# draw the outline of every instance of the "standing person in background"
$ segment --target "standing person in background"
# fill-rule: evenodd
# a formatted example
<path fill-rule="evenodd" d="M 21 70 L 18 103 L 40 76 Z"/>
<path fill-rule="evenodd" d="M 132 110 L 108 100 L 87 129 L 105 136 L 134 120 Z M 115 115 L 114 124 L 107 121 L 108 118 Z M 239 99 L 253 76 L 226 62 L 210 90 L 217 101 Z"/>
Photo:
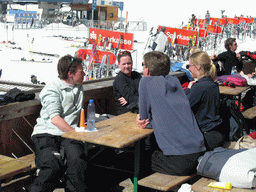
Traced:
<path fill-rule="evenodd" d="M 169 43 L 167 35 L 165 34 L 166 28 L 164 25 L 157 34 L 152 36 L 151 39 L 153 41 L 152 50 L 155 51 L 163 52 L 164 53 L 167 49 Z"/>
<path fill-rule="evenodd" d="M 123 51 L 118 54 L 118 65 L 120 69 L 120 71 L 115 78 L 114 82 L 113 83 L 113 90 L 114 92 L 117 109 L 117 114 L 119 115 L 125 113 L 129 111 L 129 109 L 133 110 L 138 110 L 138 90 L 139 82 L 141 78 L 141 76 L 138 72 L 134 71 L 132 71 L 133 67 L 133 63 L 131 53 L 128 51 Z"/>
<path fill-rule="evenodd" d="M 38 169 L 40 170 L 38 176 L 30 188 L 30 192 L 46 192 L 53 191 L 65 173 L 66 175 L 66 182 L 65 191 L 70 191 L 82 192 L 86 191 L 86 178 L 85 171 L 87 167 L 84 152 L 84 144 L 81 142 L 60 137 L 64 133 L 74 130 L 73 126 L 78 126 L 80 114 L 84 101 L 84 93 L 82 85 L 85 74 L 83 70 L 82 59 L 73 57 L 71 55 L 67 55 L 59 59 L 58 68 L 59 79 L 55 82 L 46 85 L 41 92 L 40 96 L 42 107 L 39 118 L 38 118 L 32 134 L 32 139 L 35 144 L 36 151 L 35 154 L 35 162 Z M 64 161 L 61 155 L 61 150 L 64 149 L 64 154 L 67 162 L 66 166 L 63 165 Z"/>
<path fill-rule="evenodd" d="M 190 25 L 192 29 L 193 30 L 195 26 L 195 22 L 196 16 L 193 14 L 192 13 Z"/>
<path fill-rule="evenodd" d="M 236 67 L 236 69 L 239 73 L 243 68 L 243 63 L 241 60 L 241 55 L 238 53 L 237 55 L 235 51 L 236 51 L 238 46 L 235 38 L 227 38 L 225 42 L 225 47 L 227 51 L 224 52 L 218 55 L 219 56 L 213 55 L 212 57 L 212 61 L 214 62 L 221 61 L 223 64 L 223 68 L 221 74 L 224 75 L 230 75 L 232 70 L 232 67 Z"/>
<path fill-rule="evenodd" d="M 209 25 L 210 23 L 210 14 L 208 9 L 206 15 L 205 13 L 206 24 Z"/>
<path fill-rule="evenodd" d="M 152 171 L 172 175 L 188 175 L 196 173 L 196 168 L 198 164 L 198 158 L 204 153 L 205 149 L 203 136 L 199 129 L 194 116 L 191 110 L 188 99 L 185 94 L 177 77 L 169 75 L 170 67 L 170 60 L 168 56 L 160 52 L 149 52 L 144 55 L 143 70 L 144 77 L 141 79 L 139 87 L 139 113 L 137 117 L 137 123 L 140 128 L 153 128 L 155 137 L 159 148 L 154 151 L 152 157 Z"/>
<path fill-rule="evenodd" d="M 222 133 L 221 126 L 222 120 L 219 113 L 220 101 L 219 85 L 215 82 L 216 80 L 216 66 L 212 63 L 210 58 L 206 52 L 199 51 L 201 52 L 196 52 L 191 55 L 189 61 L 189 69 L 194 79 L 197 79 L 197 81 L 191 81 L 189 84 L 187 89 L 185 89 L 191 108 L 195 116 L 198 125 L 205 138 L 205 143 L 207 150 L 213 150 L 214 148 L 222 146 L 224 142 L 224 136 Z"/>

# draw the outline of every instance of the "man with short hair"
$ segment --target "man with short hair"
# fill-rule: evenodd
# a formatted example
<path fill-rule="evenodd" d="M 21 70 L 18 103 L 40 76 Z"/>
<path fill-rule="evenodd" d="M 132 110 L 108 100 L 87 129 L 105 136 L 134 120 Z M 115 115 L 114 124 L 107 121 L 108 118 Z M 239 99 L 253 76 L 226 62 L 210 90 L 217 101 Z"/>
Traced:
<path fill-rule="evenodd" d="M 219 56 L 213 55 L 212 57 L 212 61 L 214 62 L 221 61 L 223 64 L 223 68 L 221 74 L 224 75 L 230 75 L 232 70 L 232 68 L 234 65 L 239 73 L 243 68 L 243 62 L 241 61 L 241 57 L 239 53 L 237 55 L 235 51 L 237 50 L 238 44 L 237 46 L 236 38 L 227 38 L 225 42 L 225 47 L 227 51 L 224 52 L 218 55 Z"/>
<path fill-rule="evenodd" d="M 30 188 L 29 192 L 48 192 L 54 190 L 65 173 L 66 177 L 66 182 L 65 191 L 71 191 L 82 192 L 86 191 L 86 173 L 87 165 L 84 152 L 84 146 L 83 142 L 61 137 L 65 132 L 69 132 L 74 130 L 74 126 L 78 126 L 80 114 L 84 101 L 84 91 L 82 85 L 85 75 L 82 64 L 82 59 L 74 57 L 70 55 L 66 55 L 59 59 L 58 66 L 58 73 L 59 77 L 56 82 L 48 83 L 42 90 L 39 96 L 41 101 L 42 107 L 40 115 L 37 119 L 37 123 L 34 128 L 32 135 L 32 139 L 35 145 L 36 150 L 35 155 L 35 162 L 38 169 L 40 170 L 38 176 Z M 63 157 L 61 154 L 62 148 L 66 161 L 67 165 L 64 165 Z"/>
<path fill-rule="evenodd" d="M 153 153 L 151 161 L 152 171 L 173 175 L 188 175 L 196 173 L 196 168 L 198 164 L 198 158 L 203 154 L 206 149 L 204 143 L 204 139 L 193 114 L 187 97 L 177 77 L 169 75 L 170 67 L 170 60 L 168 56 L 160 52 L 149 52 L 144 55 L 143 70 L 144 77 L 141 80 L 139 86 L 139 114 L 137 117 L 137 123 L 140 128 L 153 128 L 156 141 L 159 147 Z"/>

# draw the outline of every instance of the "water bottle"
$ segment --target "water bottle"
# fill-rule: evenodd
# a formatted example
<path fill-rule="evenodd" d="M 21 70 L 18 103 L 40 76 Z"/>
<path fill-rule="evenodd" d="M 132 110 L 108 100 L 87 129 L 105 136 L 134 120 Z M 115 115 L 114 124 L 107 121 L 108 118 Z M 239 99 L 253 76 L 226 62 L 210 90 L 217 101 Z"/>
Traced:
<path fill-rule="evenodd" d="M 232 69 L 231 74 L 236 74 L 237 73 L 236 66 L 233 66 Z"/>
<path fill-rule="evenodd" d="M 92 99 L 90 99 L 87 110 L 87 129 L 90 130 L 94 130 L 95 128 L 95 107 L 94 100 Z"/>

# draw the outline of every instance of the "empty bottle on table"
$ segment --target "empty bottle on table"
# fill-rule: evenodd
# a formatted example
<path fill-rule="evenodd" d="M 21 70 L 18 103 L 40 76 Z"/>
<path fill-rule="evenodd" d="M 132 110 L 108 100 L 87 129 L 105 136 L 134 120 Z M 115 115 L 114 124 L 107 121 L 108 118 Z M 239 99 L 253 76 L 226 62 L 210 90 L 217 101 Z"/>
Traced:
<path fill-rule="evenodd" d="M 87 129 L 90 130 L 94 130 L 95 128 L 95 107 L 94 100 L 92 99 L 90 99 L 87 110 Z"/>

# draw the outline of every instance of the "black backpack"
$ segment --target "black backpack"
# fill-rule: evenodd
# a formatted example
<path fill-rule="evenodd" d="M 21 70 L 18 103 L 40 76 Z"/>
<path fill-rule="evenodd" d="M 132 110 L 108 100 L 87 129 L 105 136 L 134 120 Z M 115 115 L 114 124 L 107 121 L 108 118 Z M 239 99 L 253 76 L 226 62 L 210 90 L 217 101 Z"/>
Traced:
<path fill-rule="evenodd" d="M 249 130 L 243 115 L 240 110 L 238 106 L 236 105 L 235 101 L 231 99 L 224 98 L 221 100 L 220 111 L 220 115 L 223 121 L 222 126 L 223 127 L 222 132 L 225 136 L 225 140 L 230 141 L 236 141 L 244 135 L 248 134 L 248 132 Z"/>

